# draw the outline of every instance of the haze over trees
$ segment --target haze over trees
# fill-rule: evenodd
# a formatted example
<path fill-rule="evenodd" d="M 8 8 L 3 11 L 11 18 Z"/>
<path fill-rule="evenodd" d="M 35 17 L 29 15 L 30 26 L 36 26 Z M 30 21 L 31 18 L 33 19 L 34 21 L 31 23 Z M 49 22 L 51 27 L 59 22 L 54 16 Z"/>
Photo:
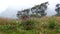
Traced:
<path fill-rule="evenodd" d="M 49 4 L 48 2 L 42 3 L 40 5 L 35 5 L 34 7 L 26 9 L 16 12 L 17 14 L 18 19 L 0 18 L 0 34 L 60 34 L 60 4 L 56 4 L 56 8 L 54 9 L 57 13 L 56 15 L 58 15 L 58 16 L 55 16 L 55 15 L 50 17 L 46 16 L 47 13 L 45 12 L 47 9 Z M 15 10 L 15 11 L 13 10 L 14 12 L 11 13 L 10 11 L 12 10 L 8 10 L 8 12 L 7 12 L 8 14 L 7 15 L 10 13 L 11 14 L 18 10 Z M 53 9 L 53 8 L 52 8 Z M 8 12 L 9 12 L 9 13 Z M 53 13 L 54 13 L 54 12 Z M 9 15 L 10 16 L 10 15 Z M 13 16 L 12 16 L 13 17 Z M 42 18 L 41 17 L 42 17 Z M 21 18 L 21 19 L 20 19 Z"/>
<path fill-rule="evenodd" d="M 37 16 L 41 17 L 46 16 L 47 13 L 45 11 L 47 10 L 48 2 L 44 2 L 46 3 L 42 3 L 39 5 L 37 5 L 31 8 L 22 10 L 20 11 L 18 11 L 17 16 L 18 17 L 23 16 L 21 15 L 32 16 Z"/>

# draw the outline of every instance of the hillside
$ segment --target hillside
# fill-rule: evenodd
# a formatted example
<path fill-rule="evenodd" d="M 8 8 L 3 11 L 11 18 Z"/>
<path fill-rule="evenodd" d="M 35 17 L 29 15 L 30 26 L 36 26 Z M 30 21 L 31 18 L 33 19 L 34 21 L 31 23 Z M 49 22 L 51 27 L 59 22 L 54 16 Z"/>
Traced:
<path fill-rule="evenodd" d="M 20 25 L 21 24 L 21 21 L 20 20 L 18 20 L 18 23 L 14 19 L 9 19 L 9 18 L 0 18 L 0 34 L 2 33 L 2 34 L 17 34 L 18 33 L 18 34 L 23 34 L 24 33 L 24 34 L 35 34 L 35 33 L 40 33 L 40 34 L 60 34 L 60 16 L 51 16 L 52 17 L 32 18 L 32 21 L 34 21 L 34 23 L 37 23 L 35 24 L 36 28 L 34 28 L 33 30 L 24 30 L 24 29 L 21 29 L 22 25 Z M 33 24 L 33 22 L 29 22 Z M 34 30 L 34 29 L 36 29 Z M 32 32 L 32 31 L 34 31 Z M 26 26 L 27 27 L 27 26 Z M 12 28 L 12 29 L 11 29 Z M 35 31 L 36 30 L 36 31 Z"/>

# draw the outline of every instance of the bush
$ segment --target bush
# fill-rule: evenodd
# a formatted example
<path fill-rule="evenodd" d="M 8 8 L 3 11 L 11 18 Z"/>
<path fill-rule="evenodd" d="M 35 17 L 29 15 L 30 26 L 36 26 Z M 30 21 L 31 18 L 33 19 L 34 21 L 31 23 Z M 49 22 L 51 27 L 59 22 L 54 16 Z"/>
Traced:
<path fill-rule="evenodd" d="M 26 22 L 22 22 L 22 24 L 25 30 L 32 30 L 33 29 L 35 25 L 35 21 L 31 20 L 27 20 Z"/>
<path fill-rule="evenodd" d="M 55 25 L 55 23 L 54 19 L 49 19 L 48 23 L 50 24 L 48 24 L 50 29 L 54 29 Z"/>

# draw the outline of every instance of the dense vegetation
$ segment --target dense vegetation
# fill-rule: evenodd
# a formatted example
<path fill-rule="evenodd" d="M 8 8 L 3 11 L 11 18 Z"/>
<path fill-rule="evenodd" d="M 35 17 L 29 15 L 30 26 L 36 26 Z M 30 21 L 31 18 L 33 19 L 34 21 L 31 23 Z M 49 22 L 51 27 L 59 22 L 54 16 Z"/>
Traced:
<path fill-rule="evenodd" d="M 22 24 L 23 24 L 21 20 L 16 21 L 18 20 L 10 20 L 6 21 L 8 20 L 2 19 L 0 17 L 1 22 L 0 20 L 0 34 L 39 34 L 37 33 L 44 34 L 60 34 L 60 17 L 44 17 L 40 18 L 34 18 L 34 20 L 32 19 L 26 21 L 27 25 L 23 26 Z M 3 21 L 2 22 L 2 20 L 3 20 Z"/>
<path fill-rule="evenodd" d="M 60 7 L 59 6 L 60 4 L 57 4 L 56 7 L 58 7 L 54 10 L 57 12 L 56 16 L 46 17 L 46 14 L 48 14 L 44 12 L 47 10 L 47 6 L 48 2 L 46 2 L 39 5 L 35 5 L 37 6 L 30 8 L 32 9 L 25 9 L 21 11 L 18 11 L 17 15 L 18 19 L 9 19 L 5 18 L 7 19 L 3 18 L 0 18 L 0 34 L 60 34 Z M 30 10 L 32 13 L 33 14 L 30 14 Z"/>

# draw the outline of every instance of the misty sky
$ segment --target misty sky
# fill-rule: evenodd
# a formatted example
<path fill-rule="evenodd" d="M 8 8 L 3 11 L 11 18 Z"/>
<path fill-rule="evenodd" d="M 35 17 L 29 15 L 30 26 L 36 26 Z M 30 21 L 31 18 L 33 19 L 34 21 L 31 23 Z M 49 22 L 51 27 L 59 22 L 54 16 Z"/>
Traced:
<path fill-rule="evenodd" d="M 48 14 L 55 14 L 56 12 L 54 10 L 56 4 L 59 3 L 60 0 L 0 0 L 0 13 L 1 13 L 9 7 L 12 7 L 18 9 L 16 10 L 20 10 L 33 7 L 34 6 L 40 4 L 44 2 L 47 2 L 48 1 L 50 5 L 48 7 L 48 11 L 47 9 Z"/>

